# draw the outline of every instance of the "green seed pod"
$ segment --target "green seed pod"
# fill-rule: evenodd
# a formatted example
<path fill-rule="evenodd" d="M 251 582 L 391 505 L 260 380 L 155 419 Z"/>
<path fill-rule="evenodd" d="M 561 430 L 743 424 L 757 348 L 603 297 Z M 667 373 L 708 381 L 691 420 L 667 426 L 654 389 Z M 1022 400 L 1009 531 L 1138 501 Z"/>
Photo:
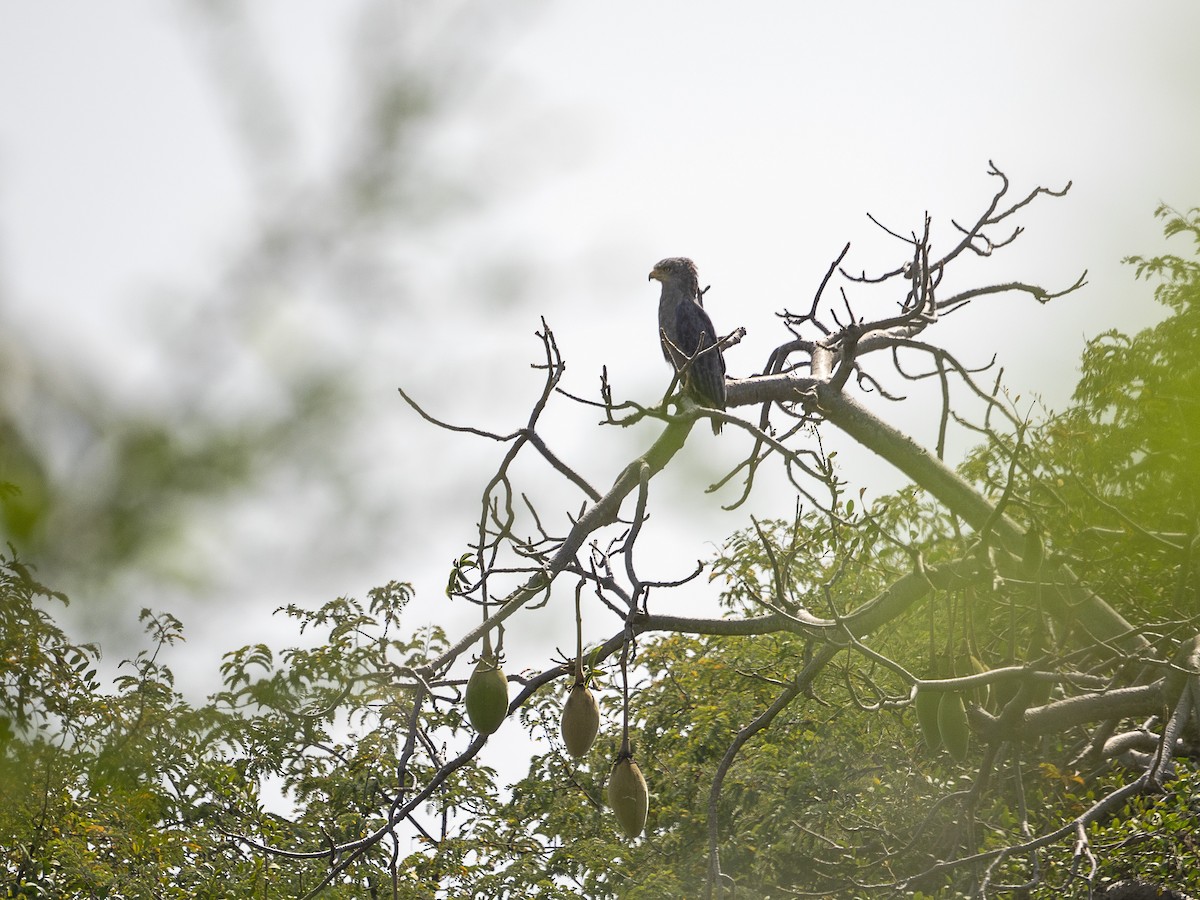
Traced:
<path fill-rule="evenodd" d="M 508 709 L 508 688 L 507 681 L 497 661 L 485 655 L 478 663 L 469 680 L 466 690 L 465 703 L 468 716 L 473 726 L 480 734 L 489 735 L 497 730 L 505 717 Z"/>
<path fill-rule="evenodd" d="M 1048 680 L 1034 680 L 1029 691 L 1029 702 L 1027 708 L 1034 708 L 1045 705 L 1050 702 L 1055 686 L 1055 682 Z"/>
<path fill-rule="evenodd" d="M 991 698 L 991 688 L 990 684 L 985 684 L 973 690 L 973 699 L 981 706 L 987 708 Z M 977 657 L 971 654 L 969 657 L 969 663 L 973 674 L 982 674 L 991 670 Z"/>
<path fill-rule="evenodd" d="M 917 718 L 922 737 L 929 752 L 936 752 L 942 745 L 941 735 L 938 726 L 938 712 L 939 704 L 944 692 L 940 691 L 919 688 L 914 701 Z"/>
<path fill-rule="evenodd" d="M 1044 548 L 1040 527 L 1031 524 L 1026 530 L 1023 543 L 1022 560 L 1026 575 L 1032 577 L 1038 574 L 1043 562 L 1044 554 Z"/>
<path fill-rule="evenodd" d="M 939 732 L 943 744 L 954 760 L 960 763 L 966 759 L 970 738 L 970 731 L 964 701 L 958 692 L 948 692 L 943 695 L 939 703 L 937 719 Z"/>
<path fill-rule="evenodd" d="M 648 809 L 648 790 L 646 782 L 636 763 L 629 757 L 621 757 L 611 772 L 608 784 L 608 796 L 609 802 L 625 835 L 630 838 L 635 838 L 641 834 L 645 825 Z"/>
<path fill-rule="evenodd" d="M 598 732 L 600 719 L 597 701 L 585 684 L 581 681 L 576 681 L 571 688 L 564 707 L 561 722 L 561 733 L 568 752 L 574 757 L 578 758 L 586 755 L 593 743 Z"/>
<path fill-rule="evenodd" d="M 990 699 L 989 710 L 1000 715 L 1015 697 L 1020 687 L 1020 680 L 1014 677 L 1010 677 L 994 683 Z"/>

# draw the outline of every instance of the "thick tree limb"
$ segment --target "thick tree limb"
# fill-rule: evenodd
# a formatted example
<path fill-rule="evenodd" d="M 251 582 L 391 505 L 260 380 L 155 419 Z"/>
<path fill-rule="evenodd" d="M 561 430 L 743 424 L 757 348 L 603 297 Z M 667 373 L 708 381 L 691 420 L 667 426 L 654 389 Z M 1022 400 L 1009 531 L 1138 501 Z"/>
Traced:
<path fill-rule="evenodd" d="M 548 587 L 555 577 L 576 561 L 576 556 L 590 535 L 599 529 L 617 522 L 621 505 L 627 496 L 638 486 L 642 477 L 651 478 L 665 467 L 683 445 L 696 419 L 690 418 L 675 421 L 667 425 L 662 434 L 647 452 L 624 468 L 608 492 L 599 501 L 588 507 L 573 527 L 545 570 L 531 577 L 502 600 L 497 611 L 478 626 L 465 634 L 452 646 L 421 669 L 428 678 L 441 671 L 463 652 L 483 638 L 484 634 L 498 626 Z"/>

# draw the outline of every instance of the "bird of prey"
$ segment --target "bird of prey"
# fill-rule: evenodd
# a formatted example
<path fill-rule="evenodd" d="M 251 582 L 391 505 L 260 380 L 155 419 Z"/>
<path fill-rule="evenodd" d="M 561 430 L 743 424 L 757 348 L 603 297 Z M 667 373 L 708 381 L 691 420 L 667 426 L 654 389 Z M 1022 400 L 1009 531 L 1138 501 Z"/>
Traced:
<path fill-rule="evenodd" d="M 718 336 L 709 316 L 703 307 L 696 266 L 690 259 L 677 257 L 660 260 L 650 272 L 649 279 L 661 281 L 662 286 L 658 312 L 660 335 L 664 356 L 680 375 L 684 389 L 701 406 L 722 410 L 726 409 L 725 365 L 721 351 L 717 344 Z M 722 423 L 714 418 L 712 422 L 713 434 L 720 434 Z"/>

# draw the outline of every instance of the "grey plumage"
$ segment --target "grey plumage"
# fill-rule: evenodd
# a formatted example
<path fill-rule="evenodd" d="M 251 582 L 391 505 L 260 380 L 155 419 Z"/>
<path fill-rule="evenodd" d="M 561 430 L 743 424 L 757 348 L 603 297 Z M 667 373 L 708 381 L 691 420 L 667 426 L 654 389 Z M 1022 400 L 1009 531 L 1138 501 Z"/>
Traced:
<path fill-rule="evenodd" d="M 711 320 L 703 307 L 696 266 L 690 259 L 677 257 L 660 260 L 652 270 L 648 279 L 661 281 L 662 287 L 658 312 L 660 335 L 664 356 L 681 375 L 684 388 L 699 405 L 722 410 L 726 409 L 725 365 L 721 351 L 716 345 L 718 336 Z M 713 434 L 720 433 L 722 424 L 719 420 L 712 420 Z"/>

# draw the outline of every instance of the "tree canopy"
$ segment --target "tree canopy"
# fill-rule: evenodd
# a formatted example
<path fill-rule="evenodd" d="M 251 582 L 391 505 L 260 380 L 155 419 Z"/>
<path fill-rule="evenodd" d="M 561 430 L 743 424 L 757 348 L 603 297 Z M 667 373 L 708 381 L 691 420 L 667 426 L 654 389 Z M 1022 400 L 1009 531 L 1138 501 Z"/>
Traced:
<path fill-rule="evenodd" d="M 565 356 L 544 320 L 540 333 L 544 388 L 525 425 L 506 435 L 461 428 L 505 447 L 502 464 L 483 488 L 475 538 L 449 573 L 447 595 L 479 607 L 480 625 L 459 636 L 409 621 L 410 585 L 397 582 L 311 610 L 286 607 L 299 646 L 232 649 L 222 663 L 223 689 L 202 704 L 186 703 L 169 666 L 184 626 L 167 612 L 143 611 L 147 645 L 108 687 L 96 679 L 97 647 L 73 641 L 54 620 L 64 602 L 13 549 L 0 563 L 0 870 L 10 896 L 189 897 L 482 897 L 1077 896 L 1127 878 L 1198 892 L 1194 758 L 1200 750 L 1200 366 L 1200 264 L 1195 256 L 1130 257 L 1137 277 L 1155 279 L 1168 316 L 1134 337 L 1109 331 L 1089 343 L 1072 406 L 1050 413 L 1008 396 L 998 375 L 970 368 L 934 339 L 941 319 L 1009 298 L 1049 301 L 1065 292 L 1017 281 L 971 283 L 958 273 L 964 260 L 991 258 L 1023 234 L 1019 220 L 1031 204 L 1066 192 L 1039 187 L 1013 198 L 1007 176 L 992 167 L 998 190 L 943 254 L 933 253 L 932 220 L 899 240 L 900 260 L 878 274 L 848 271 L 846 246 L 802 312 L 780 311 L 786 335 L 757 375 L 727 382 L 727 412 L 706 409 L 670 390 L 654 405 L 617 397 L 605 373 L 597 399 L 570 396 L 560 388 Z M 721 483 L 741 485 L 737 506 L 772 478 L 789 486 L 790 516 L 753 520 L 708 564 L 677 584 L 652 581 L 638 539 L 655 501 L 653 484 L 702 418 L 718 419 L 746 452 Z M 661 421 L 659 438 L 600 490 L 551 449 L 540 427 L 560 402 L 591 404 L 604 427 Z M 580 632 L 574 657 L 505 663 L 502 635 L 550 604 L 574 603 Z M 912 483 L 889 496 L 866 501 L 824 446 L 835 429 L 894 464 Z M 509 786 L 478 758 L 492 735 L 519 727 L 539 740 L 526 777 Z M 933 383 L 941 400 L 937 442 L 924 448 L 897 426 L 914 382 Z M 548 509 L 517 473 L 528 456 L 578 492 L 580 508 Z M 559 734 L 565 699 L 585 689 L 598 700 L 601 727 L 594 743 Z M 701 617 L 658 611 L 661 599 L 680 589 L 718 593 L 723 616 Z M 1200 242 L 1200 211 L 1161 210 L 1168 237 Z M 950 427 L 976 434 L 977 447 L 956 471 L 942 459 Z M 480 694 L 471 672 L 505 673 Z M 623 769 L 625 801 L 610 791 L 616 767 Z"/>

